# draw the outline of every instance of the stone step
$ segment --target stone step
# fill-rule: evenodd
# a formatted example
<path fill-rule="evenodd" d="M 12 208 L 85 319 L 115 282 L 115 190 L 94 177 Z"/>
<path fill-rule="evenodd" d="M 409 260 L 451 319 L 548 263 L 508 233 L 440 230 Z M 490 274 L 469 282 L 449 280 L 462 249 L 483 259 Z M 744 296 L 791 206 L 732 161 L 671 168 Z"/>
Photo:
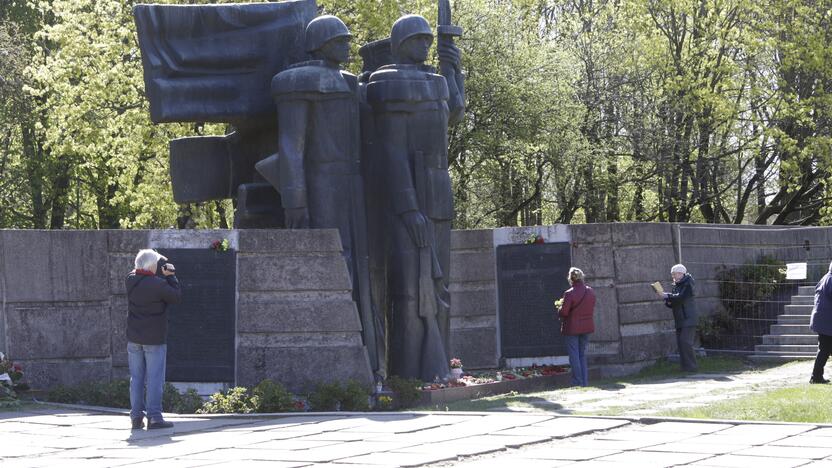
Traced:
<path fill-rule="evenodd" d="M 815 292 L 815 286 L 799 286 L 798 289 L 798 295 L 805 296 L 814 296 Z"/>
<path fill-rule="evenodd" d="M 762 337 L 762 344 L 765 345 L 817 345 L 817 335 L 766 335 Z"/>
<path fill-rule="evenodd" d="M 778 316 L 777 323 L 780 324 L 804 324 L 808 325 L 810 322 L 810 315 L 808 314 L 792 315 L 794 314 L 784 314 Z"/>
<path fill-rule="evenodd" d="M 775 352 L 769 353 L 759 353 L 748 356 L 749 359 L 756 362 L 787 362 L 799 360 L 810 360 L 815 358 L 815 353 L 779 353 Z"/>
<path fill-rule="evenodd" d="M 809 335 L 816 337 L 815 333 L 811 331 L 807 320 L 807 323 L 793 324 L 777 324 L 771 325 L 770 330 L 771 335 Z"/>
<path fill-rule="evenodd" d="M 755 345 L 755 353 L 760 354 L 773 352 L 783 354 L 798 354 L 817 353 L 817 343 L 811 345 L 806 344 L 802 345 L 793 345 L 771 344 Z"/>
<path fill-rule="evenodd" d="M 791 305 L 814 305 L 814 296 L 791 296 Z"/>
<path fill-rule="evenodd" d="M 813 308 L 813 304 L 789 305 L 785 305 L 784 310 L 785 314 L 810 314 Z"/>

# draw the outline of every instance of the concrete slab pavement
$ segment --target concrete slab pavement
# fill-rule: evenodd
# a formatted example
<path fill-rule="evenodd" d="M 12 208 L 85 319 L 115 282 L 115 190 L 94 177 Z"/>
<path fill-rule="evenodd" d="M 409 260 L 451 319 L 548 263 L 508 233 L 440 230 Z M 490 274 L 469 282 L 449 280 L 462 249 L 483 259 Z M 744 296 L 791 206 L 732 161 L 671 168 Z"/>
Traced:
<path fill-rule="evenodd" d="M 135 467 L 150 466 L 199 467 L 330 467 L 335 468 L 421 466 L 505 467 L 513 464 L 525 468 L 566 466 L 587 467 L 752 466 L 756 467 L 832 466 L 832 426 L 805 424 L 762 424 L 731 422 L 658 421 L 654 419 L 575 417 L 536 413 L 370 413 L 237 417 L 218 416 L 168 417 L 177 425 L 167 430 L 130 430 L 127 415 L 44 406 L 24 411 L 0 413 L 0 465 L 4 467 Z"/>

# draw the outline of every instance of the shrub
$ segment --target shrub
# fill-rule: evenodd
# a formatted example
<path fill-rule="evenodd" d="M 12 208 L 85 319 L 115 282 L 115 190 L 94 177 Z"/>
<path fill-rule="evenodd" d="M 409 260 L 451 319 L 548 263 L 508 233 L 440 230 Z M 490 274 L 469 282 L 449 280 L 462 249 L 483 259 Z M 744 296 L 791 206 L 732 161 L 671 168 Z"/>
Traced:
<path fill-rule="evenodd" d="M 252 403 L 256 412 L 267 413 L 292 411 L 296 410 L 293 396 L 282 384 L 274 382 L 269 379 L 265 379 L 258 384 L 253 390 Z"/>
<path fill-rule="evenodd" d="M 782 291 L 781 287 L 787 285 L 783 280 L 783 262 L 767 256 L 763 256 L 751 263 L 732 268 L 722 267 L 716 273 L 715 277 L 718 283 L 720 299 L 725 311 L 699 320 L 701 342 L 706 348 L 729 349 L 753 349 L 754 344 L 759 344 L 759 336 L 768 333 L 768 327 L 782 310 L 776 303 L 770 302 L 775 295 Z"/>
<path fill-rule="evenodd" d="M 84 383 L 74 386 L 64 386 L 60 385 L 49 390 L 46 395 L 46 400 L 59 403 L 78 404 L 119 408 L 130 408 L 129 385 L 129 380 L 125 379 L 118 380 L 91 382 Z M 173 385 L 166 383 L 163 390 L 163 410 L 183 414 L 194 413 L 202 404 L 202 398 L 192 389 L 181 395 Z"/>
<path fill-rule="evenodd" d="M 355 380 L 349 380 L 344 387 L 342 392 L 341 409 L 345 411 L 370 411 L 369 398 L 369 394 L 366 386 Z"/>
<path fill-rule="evenodd" d="M 391 376 L 387 379 L 386 383 L 395 395 L 397 408 L 406 408 L 411 407 L 417 404 L 421 397 L 421 392 L 422 382 L 417 379 L 406 379 L 396 376 Z"/>
<path fill-rule="evenodd" d="M 59 403 L 78 403 L 81 399 L 78 388 L 61 385 L 51 388 L 47 393 L 45 399 L 52 402 Z"/>
<path fill-rule="evenodd" d="M 208 402 L 204 403 L 198 413 L 206 414 L 217 413 L 252 413 L 255 409 L 248 391 L 245 387 L 235 387 L 226 391 L 214 393 Z"/>
<path fill-rule="evenodd" d="M 700 338 L 701 344 L 706 348 L 720 348 L 725 347 L 724 336 L 733 334 L 735 330 L 735 322 L 727 312 L 720 311 L 712 315 L 703 315 L 699 317 L 697 328 Z"/>
<path fill-rule="evenodd" d="M 129 380 L 122 379 L 120 380 L 108 381 L 88 382 L 73 386 L 58 386 L 51 389 L 47 392 L 46 399 L 53 402 L 73 404 L 79 404 L 120 408 L 130 408 L 129 391 Z"/>
<path fill-rule="evenodd" d="M 350 380 L 343 386 L 337 382 L 319 384 L 316 389 L 309 398 L 309 404 L 314 411 L 368 411 L 370 410 L 368 389 L 358 381 Z"/>
<path fill-rule="evenodd" d="M 313 411 L 336 411 L 340 409 L 341 386 L 336 382 L 331 383 L 326 383 L 318 384 L 314 392 L 308 397 L 309 405 Z"/>
<path fill-rule="evenodd" d="M 197 413 L 204 403 L 200 395 L 193 388 L 189 388 L 186 392 L 180 393 L 171 383 L 166 383 L 163 390 L 163 407 L 165 411 L 181 414 L 192 414 Z"/>
<path fill-rule="evenodd" d="M 767 256 L 761 256 L 756 262 L 733 268 L 722 267 L 716 274 L 716 279 L 719 284 L 720 297 L 723 304 L 734 316 L 742 316 L 754 310 L 760 302 L 769 299 L 776 290 L 784 276 L 781 270 L 784 266 L 783 262 Z"/>

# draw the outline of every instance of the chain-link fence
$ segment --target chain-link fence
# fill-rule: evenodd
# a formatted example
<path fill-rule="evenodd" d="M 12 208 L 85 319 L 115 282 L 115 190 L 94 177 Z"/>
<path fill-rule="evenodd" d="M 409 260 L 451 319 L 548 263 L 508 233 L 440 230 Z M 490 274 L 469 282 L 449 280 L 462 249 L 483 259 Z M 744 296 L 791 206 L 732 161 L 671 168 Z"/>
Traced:
<path fill-rule="evenodd" d="M 799 294 L 800 286 L 813 286 L 828 271 L 830 243 L 826 241 L 827 230 L 820 228 L 797 233 L 793 230 L 771 229 L 748 229 L 741 235 L 725 235 L 725 228 L 720 228 L 719 235 L 708 236 L 699 228 L 699 232 L 680 230 L 680 250 L 683 262 L 697 280 L 696 289 L 700 315 L 699 334 L 702 347 L 708 350 L 741 353 L 754 353 L 756 345 L 765 345 L 763 336 L 773 334 L 772 325 L 794 325 L 785 333 L 810 334 L 808 326 L 813 297 L 812 288 L 806 288 Z M 806 277 L 801 279 L 787 279 L 786 272 L 788 263 L 806 263 Z M 685 238 L 696 239 L 697 244 L 685 244 Z"/>

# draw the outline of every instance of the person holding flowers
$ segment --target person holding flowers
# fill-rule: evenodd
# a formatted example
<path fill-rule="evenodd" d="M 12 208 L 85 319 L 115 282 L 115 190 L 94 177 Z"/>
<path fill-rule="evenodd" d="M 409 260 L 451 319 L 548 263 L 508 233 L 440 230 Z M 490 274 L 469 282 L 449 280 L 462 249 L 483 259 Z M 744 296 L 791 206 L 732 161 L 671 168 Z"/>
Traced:
<path fill-rule="evenodd" d="M 561 333 L 566 339 L 567 349 L 572 375 L 572 384 L 576 386 L 588 386 L 588 367 L 586 351 L 590 334 L 594 332 L 594 322 L 593 317 L 596 300 L 595 293 L 592 288 L 585 284 L 583 271 L 575 267 L 569 269 L 568 280 L 572 287 L 565 291 L 558 308 L 558 315 L 561 320 Z"/>

